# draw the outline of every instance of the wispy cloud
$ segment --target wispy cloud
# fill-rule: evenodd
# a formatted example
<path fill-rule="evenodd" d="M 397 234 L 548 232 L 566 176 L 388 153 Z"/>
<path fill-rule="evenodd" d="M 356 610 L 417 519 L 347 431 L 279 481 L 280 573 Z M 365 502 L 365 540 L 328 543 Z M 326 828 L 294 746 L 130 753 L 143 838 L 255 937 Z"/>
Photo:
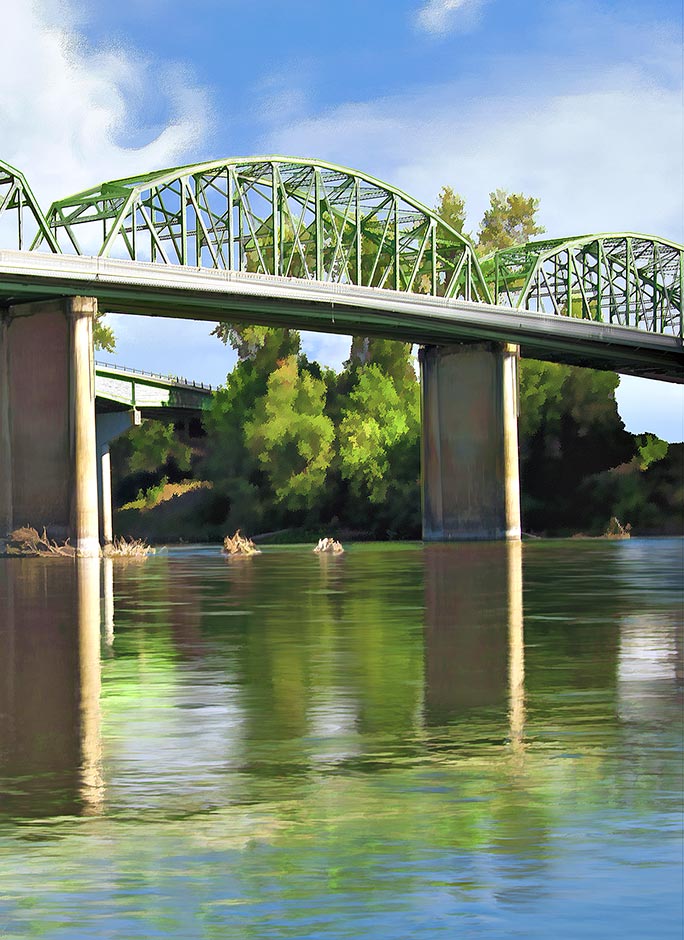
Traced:
<path fill-rule="evenodd" d="M 419 28 L 433 35 L 442 35 L 456 28 L 470 28 L 476 21 L 485 0 L 427 0 L 417 12 L 416 21 Z"/>
<path fill-rule="evenodd" d="M 60 20 L 57 26 L 54 0 L 37 0 L 33 3 L 13 3 L 11 16 L 5 18 L 0 36 L 0 81 L 3 91 L 0 101 L 1 157 L 24 171 L 42 203 L 105 179 L 130 174 L 187 159 L 206 135 L 210 121 L 209 97 L 184 68 L 148 60 L 135 51 L 118 48 L 89 48 L 79 31 L 78 8 L 68 0 L 59 3 Z M 164 115 L 162 122 L 147 123 L 145 102 L 155 99 L 155 113 Z"/>
<path fill-rule="evenodd" d="M 326 113 L 272 127 L 267 145 L 272 151 L 315 156 L 371 172 L 431 205 L 441 185 L 451 185 L 466 198 L 470 227 L 475 227 L 487 204 L 489 191 L 499 187 L 541 198 L 541 221 L 552 235 L 581 234 L 594 231 L 636 230 L 681 240 L 683 207 L 681 145 L 682 126 L 681 91 L 635 65 L 584 73 L 582 87 L 549 88 L 546 94 L 468 96 L 457 83 L 425 88 L 408 95 L 344 104 Z"/>

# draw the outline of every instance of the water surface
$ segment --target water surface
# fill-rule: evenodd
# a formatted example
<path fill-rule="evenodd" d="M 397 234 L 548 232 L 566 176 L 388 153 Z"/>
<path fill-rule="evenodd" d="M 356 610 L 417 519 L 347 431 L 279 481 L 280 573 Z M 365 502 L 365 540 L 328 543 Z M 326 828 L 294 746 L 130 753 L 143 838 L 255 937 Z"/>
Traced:
<path fill-rule="evenodd" d="M 273 548 L 256 557 L 226 560 L 213 548 L 172 550 L 143 561 L 1 560 L 0 569 L 0 936 L 5 940 L 31 938 L 332 938 L 681 938 L 682 929 L 682 541 L 635 539 L 623 542 L 353 546 L 343 557 L 321 557 L 303 549 Z"/>

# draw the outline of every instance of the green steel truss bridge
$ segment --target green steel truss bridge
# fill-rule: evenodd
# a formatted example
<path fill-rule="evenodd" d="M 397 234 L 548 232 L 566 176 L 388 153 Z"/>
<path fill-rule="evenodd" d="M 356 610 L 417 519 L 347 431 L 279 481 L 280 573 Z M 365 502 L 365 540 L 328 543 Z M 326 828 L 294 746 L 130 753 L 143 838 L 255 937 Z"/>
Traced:
<path fill-rule="evenodd" d="M 239 319 L 345 333 L 360 332 L 436 344 L 479 338 L 519 343 L 526 355 L 678 381 L 684 381 L 682 341 L 683 247 L 663 239 L 632 233 L 614 233 L 534 242 L 501 251 L 480 262 L 470 241 L 450 227 L 433 211 L 393 187 L 364 174 L 319 161 L 271 156 L 192 165 L 105 183 L 52 204 L 45 217 L 20 172 L 0 162 L 0 246 L 0 295 L 0 305 L 58 295 L 93 294 L 104 310 L 206 319 Z"/>

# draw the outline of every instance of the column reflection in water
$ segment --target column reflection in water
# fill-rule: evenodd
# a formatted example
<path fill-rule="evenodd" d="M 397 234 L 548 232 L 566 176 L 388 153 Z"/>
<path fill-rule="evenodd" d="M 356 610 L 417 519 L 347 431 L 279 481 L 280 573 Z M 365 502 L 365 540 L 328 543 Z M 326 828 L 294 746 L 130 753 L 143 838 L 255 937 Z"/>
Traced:
<path fill-rule="evenodd" d="M 114 639 L 114 587 L 113 564 L 112 558 L 102 558 L 102 634 L 105 645 L 109 648 L 113 645 Z"/>
<path fill-rule="evenodd" d="M 100 560 L 88 559 L 14 559 L 0 566 L 0 782 L 2 814 L 32 817 L 98 812 L 102 801 L 100 715 Z"/>
<path fill-rule="evenodd" d="M 520 543 L 483 542 L 473 543 L 427 545 L 425 549 L 426 651 L 425 717 L 429 725 L 440 725 L 471 715 L 475 712 L 507 714 L 510 738 L 515 747 L 521 747 L 525 721 L 522 580 L 522 547 Z"/>

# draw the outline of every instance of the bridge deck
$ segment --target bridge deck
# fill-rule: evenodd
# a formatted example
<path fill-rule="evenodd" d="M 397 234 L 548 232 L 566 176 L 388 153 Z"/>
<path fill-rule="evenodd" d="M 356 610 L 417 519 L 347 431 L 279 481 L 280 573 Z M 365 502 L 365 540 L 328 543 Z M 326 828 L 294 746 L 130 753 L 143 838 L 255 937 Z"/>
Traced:
<path fill-rule="evenodd" d="M 157 417 L 168 416 L 168 421 L 174 421 L 193 413 L 199 414 L 211 406 L 211 387 L 200 383 L 194 383 L 187 380 L 134 370 L 119 366 L 96 362 L 95 388 L 99 411 L 112 411 L 136 409 L 145 417 Z"/>
<path fill-rule="evenodd" d="M 463 340 L 495 340 L 521 344 L 522 355 L 684 383 L 684 346 L 679 337 L 562 316 L 518 310 L 492 305 L 372 288 L 263 275 L 118 260 L 0 250 L 0 307 L 51 297 L 82 295 L 97 297 L 102 311 L 204 320 L 239 320 L 344 334 L 378 335 L 424 344 L 446 344 Z"/>

